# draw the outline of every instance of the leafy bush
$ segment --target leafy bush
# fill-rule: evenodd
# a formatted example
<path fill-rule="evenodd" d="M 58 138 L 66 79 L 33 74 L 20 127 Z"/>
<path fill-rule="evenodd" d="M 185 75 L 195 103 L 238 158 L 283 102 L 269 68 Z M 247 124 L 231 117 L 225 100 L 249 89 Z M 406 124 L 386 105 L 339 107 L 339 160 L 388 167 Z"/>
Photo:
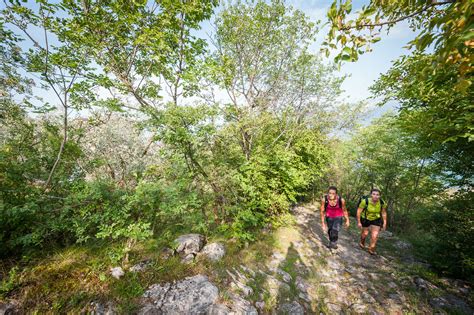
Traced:
<path fill-rule="evenodd" d="M 454 276 L 473 279 L 474 275 L 474 241 L 474 210 L 473 206 L 474 198 L 474 192 L 462 190 L 457 192 L 452 196 L 447 198 L 427 209 L 413 216 L 416 225 L 420 228 L 412 237 L 420 255 L 432 264 L 437 270 Z"/>

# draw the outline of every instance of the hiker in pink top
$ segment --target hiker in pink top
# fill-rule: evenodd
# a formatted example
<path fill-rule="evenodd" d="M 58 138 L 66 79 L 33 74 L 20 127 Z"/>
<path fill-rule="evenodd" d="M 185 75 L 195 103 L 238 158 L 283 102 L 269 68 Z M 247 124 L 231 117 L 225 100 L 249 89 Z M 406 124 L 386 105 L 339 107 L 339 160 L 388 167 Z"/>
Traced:
<path fill-rule="evenodd" d="M 337 249 L 338 233 L 342 225 L 344 216 L 345 220 L 345 225 L 347 229 L 349 226 L 349 219 L 348 212 L 346 208 L 346 204 L 344 199 L 337 195 L 337 188 L 331 185 L 328 189 L 328 194 L 323 197 L 321 201 L 321 222 L 323 230 L 328 233 L 329 237 L 329 243 L 328 247 L 331 249 Z"/>

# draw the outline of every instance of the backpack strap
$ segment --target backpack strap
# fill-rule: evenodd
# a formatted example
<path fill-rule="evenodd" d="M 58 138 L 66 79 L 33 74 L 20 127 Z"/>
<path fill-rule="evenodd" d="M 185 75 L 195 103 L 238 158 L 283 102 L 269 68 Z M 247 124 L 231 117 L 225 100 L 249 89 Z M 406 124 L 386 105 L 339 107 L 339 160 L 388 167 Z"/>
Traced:
<path fill-rule="evenodd" d="M 368 198 L 368 196 L 365 196 L 363 197 L 365 201 L 364 214 L 364 218 L 367 219 L 368 203 L 369 203 Z"/>
<path fill-rule="evenodd" d="M 338 203 L 340 208 L 342 209 L 342 196 L 341 198 L 338 194 Z"/>
<path fill-rule="evenodd" d="M 327 194 L 325 195 L 324 196 L 325 200 L 325 204 L 324 209 L 326 213 L 329 202 Z"/>

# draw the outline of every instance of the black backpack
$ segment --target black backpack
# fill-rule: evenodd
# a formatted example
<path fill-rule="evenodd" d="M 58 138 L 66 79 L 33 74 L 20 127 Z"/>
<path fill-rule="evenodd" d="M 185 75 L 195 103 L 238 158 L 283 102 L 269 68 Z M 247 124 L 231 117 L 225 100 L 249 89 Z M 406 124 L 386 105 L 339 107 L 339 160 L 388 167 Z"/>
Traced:
<path fill-rule="evenodd" d="M 327 210 L 327 206 L 328 208 L 329 202 L 328 195 L 326 195 L 328 194 L 324 195 L 325 203 L 324 209 L 326 213 Z M 340 196 L 336 196 L 338 197 L 338 204 L 341 209 L 342 207 L 342 198 Z"/>
<path fill-rule="evenodd" d="M 367 218 L 367 213 L 369 201 L 369 196 L 366 195 L 361 197 L 360 196 L 357 206 L 358 208 L 362 200 L 365 200 L 365 204 L 366 204 L 363 210 L 364 212 L 364 217 Z M 381 207 L 380 206 L 380 211 L 381 213 L 384 206 L 385 203 L 382 198 L 379 198 Z"/>

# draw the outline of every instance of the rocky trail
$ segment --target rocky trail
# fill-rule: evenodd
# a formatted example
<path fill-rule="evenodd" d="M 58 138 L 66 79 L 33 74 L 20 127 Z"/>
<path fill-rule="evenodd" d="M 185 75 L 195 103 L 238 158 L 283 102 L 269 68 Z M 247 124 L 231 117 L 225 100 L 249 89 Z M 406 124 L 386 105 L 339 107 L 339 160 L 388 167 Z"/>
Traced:
<path fill-rule="evenodd" d="M 420 268 L 426 268 L 426 264 L 418 262 L 406 252 L 410 245 L 395 238 L 388 232 L 382 233 L 380 243 L 390 243 L 394 245 L 390 250 L 381 250 L 381 254 L 372 256 L 358 247 L 358 235 L 353 221 L 351 230 L 340 233 L 339 247 L 335 250 L 329 250 L 326 246 L 327 240 L 320 226 L 319 212 L 315 206 L 300 206 L 293 210 L 295 224 L 281 228 L 275 232 L 277 246 L 263 266 L 240 265 L 226 270 L 225 287 L 220 289 L 210 281 L 206 275 L 197 275 L 183 280 L 150 287 L 143 297 L 145 305 L 140 309 L 140 314 L 199 314 L 358 314 L 453 313 L 472 314 L 473 310 L 465 300 L 469 298 L 470 288 L 466 283 L 445 279 L 446 290 L 420 277 L 411 275 L 406 271 L 408 264 L 412 267 L 418 264 Z"/>
<path fill-rule="evenodd" d="M 189 266 L 187 276 L 173 277 L 174 281 L 146 285 L 146 290 L 136 301 L 136 314 L 205 314 L 214 315 L 237 314 L 442 314 L 473 314 L 471 286 L 465 281 L 430 276 L 428 264 L 416 260 L 411 253 L 411 245 L 386 232 L 381 233 L 378 245 L 378 255 L 373 256 L 358 247 L 359 232 L 352 217 L 350 229 L 341 231 L 337 250 L 327 249 L 328 240 L 320 225 L 318 205 L 302 205 L 294 208 L 285 225 L 273 230 L 265 230 L 266 240 L 235 252 L 227 252 L 228 243 L 213 242 L 205 244 L 204 236 L 197 234 L 185 234 L 176 239 L 174 249 L 166 248 L 162 251 L 158 260 L 149 259 L 124 270 L 120 267 L 111 268 L 110 272 L 117 282 L 123 281 L 122 276 L 127 273 L 154 273 L 153 264 L 162 265 L 171 259 L 181 266 Z M 81 314 L 119 314 L 124 313 L 110 301 L 106 303 L 92 302 L 83 308 Z M 0 315 L 18 313 L 13 304 L 0 304 Z"/>

